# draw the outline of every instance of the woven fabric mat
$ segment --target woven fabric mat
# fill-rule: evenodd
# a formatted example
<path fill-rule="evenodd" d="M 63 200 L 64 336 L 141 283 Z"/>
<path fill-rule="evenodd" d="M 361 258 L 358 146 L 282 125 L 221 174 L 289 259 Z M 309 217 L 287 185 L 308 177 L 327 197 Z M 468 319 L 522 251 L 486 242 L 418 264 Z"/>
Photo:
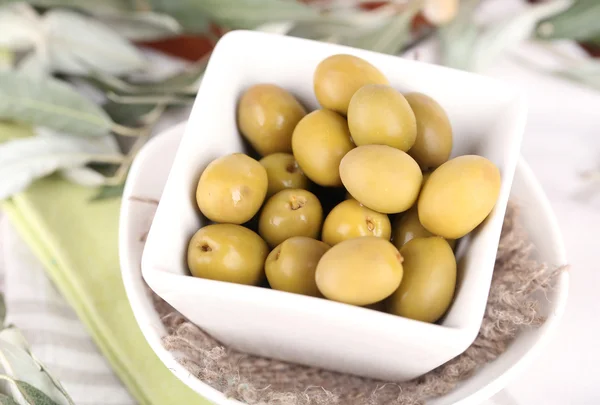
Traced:
<path fill-rule="evenodd" d="M 411 381 L 399 383 L 375 380 L 244 354 L 228 348 L 214 339 L 184 317 L 153 293 L 155 306 L 169 332 L 163 341 L 164 345 L 188 371 L 206 383 L 230 397 L 251 405 L 421 405 L 426 399 L 447 394 L 461 381 L 469 377 L 481 366 L 492 361 L 505 351 L 522 327 L 537 327 L 545 321 L 539 313 L 538 291 L 546 292 L 551 289 L 557 276 L 565 267 L 551 268 L 547 265 L 531 259 L 532 245 L 518 220 L 518 210 L 510 204 L 505 217 L 490 292 L 485 313 L 478 336 L 469 348 L 460 355 L 423 376 Z"/>

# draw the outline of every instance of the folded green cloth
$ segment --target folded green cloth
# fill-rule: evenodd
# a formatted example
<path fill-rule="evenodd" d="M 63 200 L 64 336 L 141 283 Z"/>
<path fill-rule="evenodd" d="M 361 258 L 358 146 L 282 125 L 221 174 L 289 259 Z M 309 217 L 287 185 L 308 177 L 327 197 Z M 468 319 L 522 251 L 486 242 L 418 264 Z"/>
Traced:
<path fill-rule="evenodd" d="M 186 405 L 206 405 L 210 403 L 188 388 L 165 367 L 146 342 L 135 320 L 126 296 L 119 269 L 118 250 L 118 224 L 120 200 L 116 199 L 90 202 L 95 190 L 70 184 L 56 175 L 37 182 L 26 191 L 3 203 L 2 207 L 27 243 L 42 262 L 52 280 L 74 309 L 117 374 L 134 397 L 140 404 L 157 405 L 177 404 Z"/>

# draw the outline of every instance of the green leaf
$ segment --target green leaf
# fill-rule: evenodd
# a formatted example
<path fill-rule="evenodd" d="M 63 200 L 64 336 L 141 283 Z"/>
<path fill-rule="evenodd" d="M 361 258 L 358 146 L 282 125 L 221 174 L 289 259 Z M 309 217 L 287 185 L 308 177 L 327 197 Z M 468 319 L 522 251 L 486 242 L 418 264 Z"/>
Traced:
<path fill-rule="evenodd" d="M 104 135 L 110 132 L 113 123 L 107 113 L 91 101 L 76 91 L 66 83 L 50 77 L 31 77 L 18 72 L 0 72 L 0 119 L 14 120 L 37 126 L 44 126 L 58 131 L 80 136 L 97 136 Z"/>
<path fill-rule="evenodd" d="M 298 1 L 282 0 L 181 0 L 177 1 L 169 0 L 149 0 L 154 10 L 169 14 L 176 18 L 187 30 L 198 31 L 206 31 L 208 20 L 229 28 L 246 29 L 252 29 L 264 23 L 268 22 L 288 20 L 293 21 L 307 21 L 318 18 L 319 14 L 317 10 Z M 199 17 L 201 21 L 194 21 Z"/>
<path fill-rule="evenodd" d="M 58 170 L 81 166 L 91 162 L 101 162 L 120 163 L 124 158 L 117 149 L 115 140 L 112 136 L 100 137 L 77 137 L 55 134 L 49 131 L 39 129 L 40 134 L 29 138 L 14 140 L 0 145 L 0 200 L 8 197 L 24 189 L 35 180 L 48 175 Z"/>
<path fill-rule="evenodd" d="M 76 167 L 64 169 L 60 170 L 60 173 L 64 179 L 72 183 L 80 185 L 86 187 L 97 187 L 105 184 L 106 178 L 100 173 L 92 168 L 85 166 L 79 166 L 81 167 Z"/>
<path fill-rule="evenodd" d="M 417 14 L 421 7 L 421 1 L 414 1 L 409 4 L 409 7 L 382 27 L 361 37 L 349 41 L 348 45 L 383 53 L 396 54 L 401 51 L 403 47 L 411 38 L 410 30 L 413 17 Z"/>
<path fill-rule="evenodd" d="M 149 104 L 123 104 L 114 102 L 109 100 L 108 102 L 103 105 L 104 110 L 106 111 L 115 123 L 130 127 L 136 127 L 141 125 L 141 121 L 143 117 L 154 109 L 157 105 Z"/>
<path fill-rule="evenodd" d="M 29 404 L 34 405 L 59 405 L 49 397 L 43 392 L 24 381 L 14 380 L 17 387 L 23 396 Z"/>
<path fill-rule="evenodd" d="M 26 344 L 22 342 L 18 342 L 19 338 L 15 339 L 15 335 L 10 339 L 5 333 L 0 340 L 0 370 L 3 370 L 4 374 L 0 374 L 0 378 L 11 383 L 7 387 L 11 396 L 18 399 L 23 404 L 22 397 L 25 396 L 22 392 L 22 387 L 18 383 L 23 382 L 40 390 L 51 400 L 50 404 L 66 405 L 72 403 L 68 395 L 57 384 L 42 364 L 37 361 L 27 349 Z M 46 402 L 35 402 L 27 401 L 30 403 L 48 403 Z M 9 342 L 17 340 L 16 344 Z"/>
<path fill-rule="evenodd" d="M 174 18 L 166 14 L 151 12 L 139 12 L 137 13 L 105 14 L 96 16 L 97 19 L 104 23 L 120 35 L 132 41 L 148 41 L 160 39 L 173 36 L 182 32 L 182 27 Z"/>
<path fill-rule="evenodd" d="M 158 81 L 137 82 L 135 83 L 129 82 L 109 74 L 101 72 L 92 72 L 91 77 L 86 80 L 92 85 L 106 92 L 111 91 L 120 95 L 126 94 L 149 95 L 163 94 L 168 95 L 180 94 L 185 95 L 194 95 L 197 93 L 208 59 L 193 64 L 184 70 Z"/>
<path fill-rule="evenodd" d="M 468 69 L 470 66 L 472 49 L 477 39 L 479 31 L 473 20 L 473 15 L 481 0 L 466 0 L 461 3 L 459 11 L 455 19 L 445 26 L 440 27 L 438 34 L 441 50 L 440 61 L 443 65 L 459 69 Z"/>
<path fill-rule="evenodd" d="M 502 54 L 506 50 L 514 46 L 531 37 L 538 21 L 563 10 L 570 5 L 570 0 L 553 0 L 531 6 L 518 14 L 494 23 L 487 27 L 479 34 L 473 50 L 471 65 L 472 70 L 481 71 L 492 65 Z"/>
<path fill-rule="evenodd" d="M 596 38 L 600 36 L 600 1 L 596 0 L 576 0 L 570 7 L 558 14 L 542 20 L 537 24 L 536 31 L 536 38 L 545 40 L 568 39 L 582 41 L 587 41 Z"/>
<path fill-rule="evenodd" d="M 210 22 L 208 17 L 199 5 L 203 0 L 193 1 L 195 0 L 148 0 L 148 2 L 154 11 L 164 13 L 169 15 L 176 19 L 186 32 L 195 33 L 206 33 L 210 28 Z"/>
<path fill-rule="evenodd" d="M 25 2 L 38 7 L 51 8 L 55 7 L 74 8 L 94 13 L 95 12 L 100 12 L 104 13 L 109 12 L 116 12 L 135 11 L 135 0 L 25 0 Z M 21 2 L 24 0 L 0 0 L 0 5 L 10 3 Z"/>
<path fill-rule="evenodd" d="M 42 21 L 43 29 L 47 37 L 47 48 L 52 69 L 60 73 L 87 75 L 91 70 L 105 72 L 116 75 L 122 75 L 144 70 L 147 62 L 140 50 L 109 27 L 92 17 L 71 10 L 55 9 L 45 13 Z"/>
<path fill-rule="evenodd" d="M 2 394 L 0 394 L 0 405 L 19 405 L 19 403 L 14 400 L 6 395 Z"/>
<path fill-rule="evenodd" d="M 96 202 L 101 201 L 106 199 L 119 198 L 122 196 L 124 189 L 124 183 L 119 185 L 113 185 L 105 186 L 101 187 L 99 191 L 96 195 L 91 198 L 91 201 Z"/>

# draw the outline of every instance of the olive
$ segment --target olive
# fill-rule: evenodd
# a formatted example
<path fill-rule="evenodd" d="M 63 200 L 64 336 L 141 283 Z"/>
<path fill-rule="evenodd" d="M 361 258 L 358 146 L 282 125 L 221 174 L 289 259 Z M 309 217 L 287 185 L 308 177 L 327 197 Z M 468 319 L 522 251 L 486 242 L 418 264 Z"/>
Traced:
<path fill-rule="evenodd" d="M 442 165 L 433 172 L 421 192 L 418 203 L 418 213 L 421 224 L 430 232 L 448 239 L 458 239 L 475 229 L 489 214 L 495 205 L 499 195 L 501 183 L 501 177 L 499 169 L 490 161 L 483 157 L 475 155 L 465 155 L 450 160 Z"/>
<path fill-rule="evenodd" d="M 388 241 L 381 238 L 370 236 L 366 236 L 343 241 L 334 246 L 326 252 L 318 263 L 315 275 L 317 285 L 320 292 L 328 299 L 349 304 L 363 306 L 376 303 L 390 296 L 399 287 L 403 274 L 402 257 L 396 248 Z"/>
<path fill-rule="evenodd" d="M 292 154 L 286 153 L 276 153 L 264 157 L 259 161 L 265 168 L 267 173 L 268 181 L 267 198 L 282 190 L 291 188 L 296 189 L 307 189 L 309 185 L 309 181 L 300 168 Z"/>
<path fill-rule="evenodd" d="M 271 247 L 275 247 L 287 239 L 294 236 L 305 236 L 317 239 L 321 229 L 323 212 L 321 204 L 315 195 L 306 190 L 298 189 L 285 189 L 272 196 L 265 204 L 260 215 L 259 222 L 259 233 L 263 238 Z"/>
<path fill-rule="evenodd" d="M 337 205 L 329 214 L 324 221 L 322 233 L 322 241 L 332 246 L 345 240 L 363 236 L 374 236 L 389 240 L 391 233 L 391 228 L 390 221 L 387 215 L 376 212 L 364 206 L 354 199 L 348 199 Z"/>
<path fill-rule="evenodd" d="M 349 104 L 352 97 L 356 91 L 365 85 L 370 84 L 389 84 L 388 79 L 375 67 L 365 60 L 352 55 L 338 54 L 329 57 L 320 62 L 315 71 L 314 76 L 314 91 L 319 104 L 324 108 L 332 110 L 344 115 L 347 114 Z"/>
<path fill-rule="evenodd" d="M 348 125 L 353 140 L 356 145 L 380 144 L 394 147 L 406 152 L 414 145 L 417 134 L 417 122 L 414 114 L 406 98 L 398 91 L 388 85 L 372 84 L 360 88 L 353 96 L 348 107 Z"/>
<path fill-rule="evenodd" d="M 448 160 L 452 151 L 453 141 L 453 133 L 450 121 L 444 109 L 433 99 L 425 94 L 417 93 L 409 93 L 405 96 L 416 117 L 417 131 L 416 139 L 409 153 L 417 162 L 423 168 L 436 168 Z"/>
<path fill-rule="evenodd" d="M 274 84 L 257 84 L 247 89 L 241 97 L 237 109 L 237 121 L 241 133 L 258 153 L 263 156 L 279 152 L 291 152 L 291 137 L 294 129 L 299 120 L 306 115 L 306 111 L 296 98 L 286 90 Z"/>
<path fill-rule="evenodd" d="M 191 274 L 196 277 L 249 285 L 259 285 L 264 278 L 264 263 L 268 253 L 267 244 L 254 232 L 239 225 L 227 224 L 206 225 L 196 232 L 191 239 L 188 246 L 187 261 Z"/>
<path fill-rule="evenodd" d="M 299 122 L 294 131 L 292 139 L 292 145 L 293 153 L 300 167 L 309 179 L 322 186 L 336 187 L 341 185 L 339 170 L 339 164 L 344 155 L 354 147 L 345 118 L 332 111 L 326 110 L 316 110 L 307 115 Z"/>
<path fill-rule="evenodd" d="M 235 153 L 218 158 L 208 164 L 202 173 L 196 191 L 196 201 L 201 212 L 209 219 L 215 222 L 241 224 L 250 220 L 259 210 L 266 196 L 268 180 L 266 171 L 260 163 L 248 156 L 240 153 Z"/>
<path fill-rule="evenodd" d="M 346 154 L 342 160 L 339 168 L 342 182 L 350 194 L 359 202 L 372 210 L 382 213 L 398 213 L 409 209 L 417 199 L 420 190 L 422 179 L 422 173 L 417 163 L 407 153 L 395 148 L 385 145 L 365 145 L 357 147 Z"/>
<path fill-rule="evenodd" d="M 298 236 L 287 239 L 270 252 L 266 260 L 265 265 L 266 276 L 272 289 L 305 295 L 314 296 L 320 296 L 316 285 L 315 276 L 316 267 L 320 259 L 323 255 L 330 247 L 325 243 L 308 237 Z"/>
<path fill-rule="evenodd" d="M 404 259 L 403 265 L 404 275 L 399 288 L 388 298 L 387 303 L 388 312 L 400 316 L 425 322 L 435 322 L 445 314 L 452 301 L 456 283 L 456 262 L 453 252 L 446 240 L 440 237 L 429 237 L 425 238 L 417 238 L 410 241 L 400 249 L 400 253 Z"/>
<path fill-rule="evenodd" d="M 392 243 L 399 249 L 409 241 L 415 238 L 419 238 L 435 236 L 424 228 L 419 221 L 417 207 L 415 204 L 411 209 L 400 215 L 394 221 L 392 237 Z M 455 240 L 447 240 L 452 249 L 455 247 Z"/>

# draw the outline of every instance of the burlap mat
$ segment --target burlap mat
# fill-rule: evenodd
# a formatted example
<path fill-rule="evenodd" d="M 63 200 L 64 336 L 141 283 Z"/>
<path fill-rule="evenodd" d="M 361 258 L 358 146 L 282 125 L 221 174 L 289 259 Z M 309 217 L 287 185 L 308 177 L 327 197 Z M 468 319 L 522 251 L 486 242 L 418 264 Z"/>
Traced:
<path fill-rule="evenodd" d="M 180 363 L 193 375 L 228 396 L 252 405 L 401 405 L 421 405 L 428 398 L 444 395 L 453 389 L 456 384 L 472 375 L 477 368 L 493 360 L 503 353 L 522 327 L 539 327 L 545 320 L 538 312 L 538 301 L 533 293 L 552 289 L 556 276 L 566 268 L 549 268 L 546 264 L 531 260 L 530 255 L 533 248 L 517 218 L 517 211 L 514 206 L 509 206 L 504 222 L 492 283 L 485 314 L 478 336 L 472 345 L 462 354 L 440 367 L 413 381 L 402 383 L 379 381 L 243 354 L 227 348 L 202 331 L 154 294 L 155 305 L 169 333 L 163 340 L 165 348 L 174 353 Z"/>

